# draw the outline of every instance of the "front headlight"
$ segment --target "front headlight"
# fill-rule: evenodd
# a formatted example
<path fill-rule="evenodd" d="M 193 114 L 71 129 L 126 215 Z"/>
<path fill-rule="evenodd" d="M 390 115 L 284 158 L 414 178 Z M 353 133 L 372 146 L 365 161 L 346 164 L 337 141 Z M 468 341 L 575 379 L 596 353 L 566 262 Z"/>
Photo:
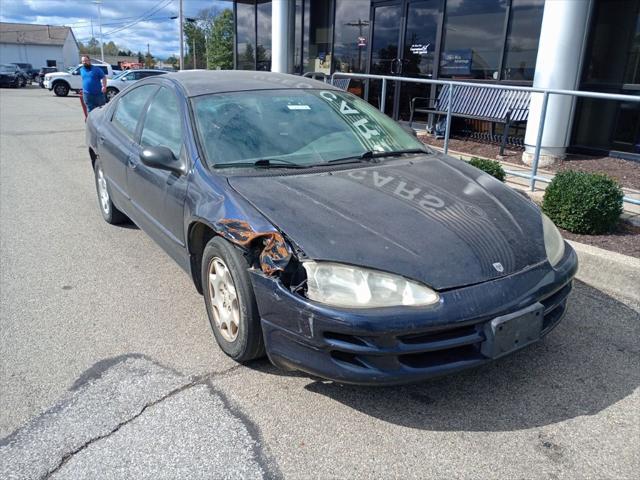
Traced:
<path fill-rule="evenodd" d="M 398 306 L 423 306 L 438 303 L 439 297 L 436 292 L 425 286 L 399 276 L 369 269 L 342 264 L 326 262 L 310 262 L 302 262 L 307 274 L 307 295 L 309 299 L 334 306 L 350 308 L 368 308 Z"/>
<path fill-rule="evenodd" d="M 551 265 L 555 267 L 563 257 L 565 248 L 563 239 L 559 231 L 552 221 L 543 213 L 541 213 L 545 248 L 548 259 Z"/>

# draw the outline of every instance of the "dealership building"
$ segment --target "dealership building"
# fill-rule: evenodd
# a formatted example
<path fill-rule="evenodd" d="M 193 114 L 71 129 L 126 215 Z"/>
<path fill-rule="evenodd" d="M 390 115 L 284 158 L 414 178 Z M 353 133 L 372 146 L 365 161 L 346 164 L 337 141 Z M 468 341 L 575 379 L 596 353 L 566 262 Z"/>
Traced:
<path fill-rule="evenodd" d="M 236 0 L 228 4 L 233 7 L 235 22 L 235 69 L 268 70 L 293 73 L 320 72 L 328 75 L 337 72 L 366 73 L 426 79 L 437 79 L 640 95 L 640 0 L 259 0 Z M 552 161 L 572 152 L 603 154 L 640 159 L 640 104 L 598 99 L 581 99 L 552 95 L 549 101 L 542 141 L 542 160 Z M 388 82 L 384 112 L 401 121 L 409 120 L 411 100 L 416 97 L 437 97 L 436 87 L 406 82 Z M 533 95 L 526 127 L 509 133 L 523 138 L 526 150 L 523 159 L 530 158 L 537 136 L 542 95 Z M 381 102 L 381 81 L 370 80 L 366 82 L 351 81 L 349 89 L 378 107 Z M 490 122 L 467 121 L 464 129 L 500 135 L 501 126 Z"/>

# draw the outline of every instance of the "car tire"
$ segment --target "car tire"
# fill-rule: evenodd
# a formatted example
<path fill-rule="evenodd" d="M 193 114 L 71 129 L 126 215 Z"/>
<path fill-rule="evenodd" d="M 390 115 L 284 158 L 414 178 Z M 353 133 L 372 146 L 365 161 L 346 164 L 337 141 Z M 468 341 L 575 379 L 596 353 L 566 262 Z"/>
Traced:
<path fill-rule="evenodd" d="M 67 96 L 69 92 L 69 88 L 67 84 L 63 82 L 58 82 L 53 85 L 53 90 L 56 96 L 63 97 Z"/>
<path fill-rule="evenodd" d="M 119 90 L 115 88 L 112 87 L 108 87 L 106 91 L 106 102 L 108 102 L 112 100 L 119 92 Z"/>
<path fill-rule="evenodd" d="M 248 271 L 249 265 L 239 249 L 220 237 L 215 237 L 207 243 L 203 253 L 201 275 L 206 308 L 212 330 L 219 346 L 228 356 L 241 363 L 264 356 L 265 348 L 258 309 Z"/>
<path fill-rule="evenodd" d="M 94 169 L 94 174 L 99 207 L 103 217 L 106 222 L 113 225 L 124 223 L 128 220 L 127 216 L 119 210 L 117 208 L 112 202 L 110 190 L 107 179 L 104 173 L 103 167 L 100 159 L 99 158 L 95 160 Z"/>

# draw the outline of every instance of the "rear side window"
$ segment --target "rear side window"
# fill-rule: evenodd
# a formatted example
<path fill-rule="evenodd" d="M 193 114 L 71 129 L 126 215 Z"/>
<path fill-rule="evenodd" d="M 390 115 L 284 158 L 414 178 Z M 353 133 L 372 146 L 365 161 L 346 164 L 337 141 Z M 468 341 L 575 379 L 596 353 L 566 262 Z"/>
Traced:
<path fill-rule="evenodd" d="M 152 101 L 146 115 L 141 137 L 141 146 L 165 146 L 172 150 L 176 158 L 179 157 L 182 145 L 182 138 L 181 119 L 177 99 L 174 93 L 163 86 Z"/>
<path fill-rule="evenodd" d="M 112 118 L 112 122 L 121 130 L 131 138 L 134 139 L 137 124 L 142 112 L 144 106 L 153 92 L 157 89 L 157 85 L 146 85 L 136 88 L 129 92 L 119 99 L 115 112 Z"/>

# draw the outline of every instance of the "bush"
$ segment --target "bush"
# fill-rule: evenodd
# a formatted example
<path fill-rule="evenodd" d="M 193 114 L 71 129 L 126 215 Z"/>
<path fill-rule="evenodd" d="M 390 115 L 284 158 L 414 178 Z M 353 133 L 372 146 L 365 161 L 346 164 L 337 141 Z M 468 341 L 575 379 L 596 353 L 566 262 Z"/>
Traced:
<path fill-rule="evenodd" d="M 482 159 L 477 157 L 473 157 L 469 162 L 469 164 L 491 175 L 504 183 L 506 175 L 504 170 L 499 162 L 497 161 L 486 159 Z"/>
<path fill-rule="evenodd" d="M 557 174 L 547 188 L 544 195 L 542 209 L 556 225 L 573 233 L 586 234 L 596 234 L 609 232 L 616 226 L 623 209 L 623 193 L 618 183 L 606 175 L 571 171 L 566 171 Z"/>

